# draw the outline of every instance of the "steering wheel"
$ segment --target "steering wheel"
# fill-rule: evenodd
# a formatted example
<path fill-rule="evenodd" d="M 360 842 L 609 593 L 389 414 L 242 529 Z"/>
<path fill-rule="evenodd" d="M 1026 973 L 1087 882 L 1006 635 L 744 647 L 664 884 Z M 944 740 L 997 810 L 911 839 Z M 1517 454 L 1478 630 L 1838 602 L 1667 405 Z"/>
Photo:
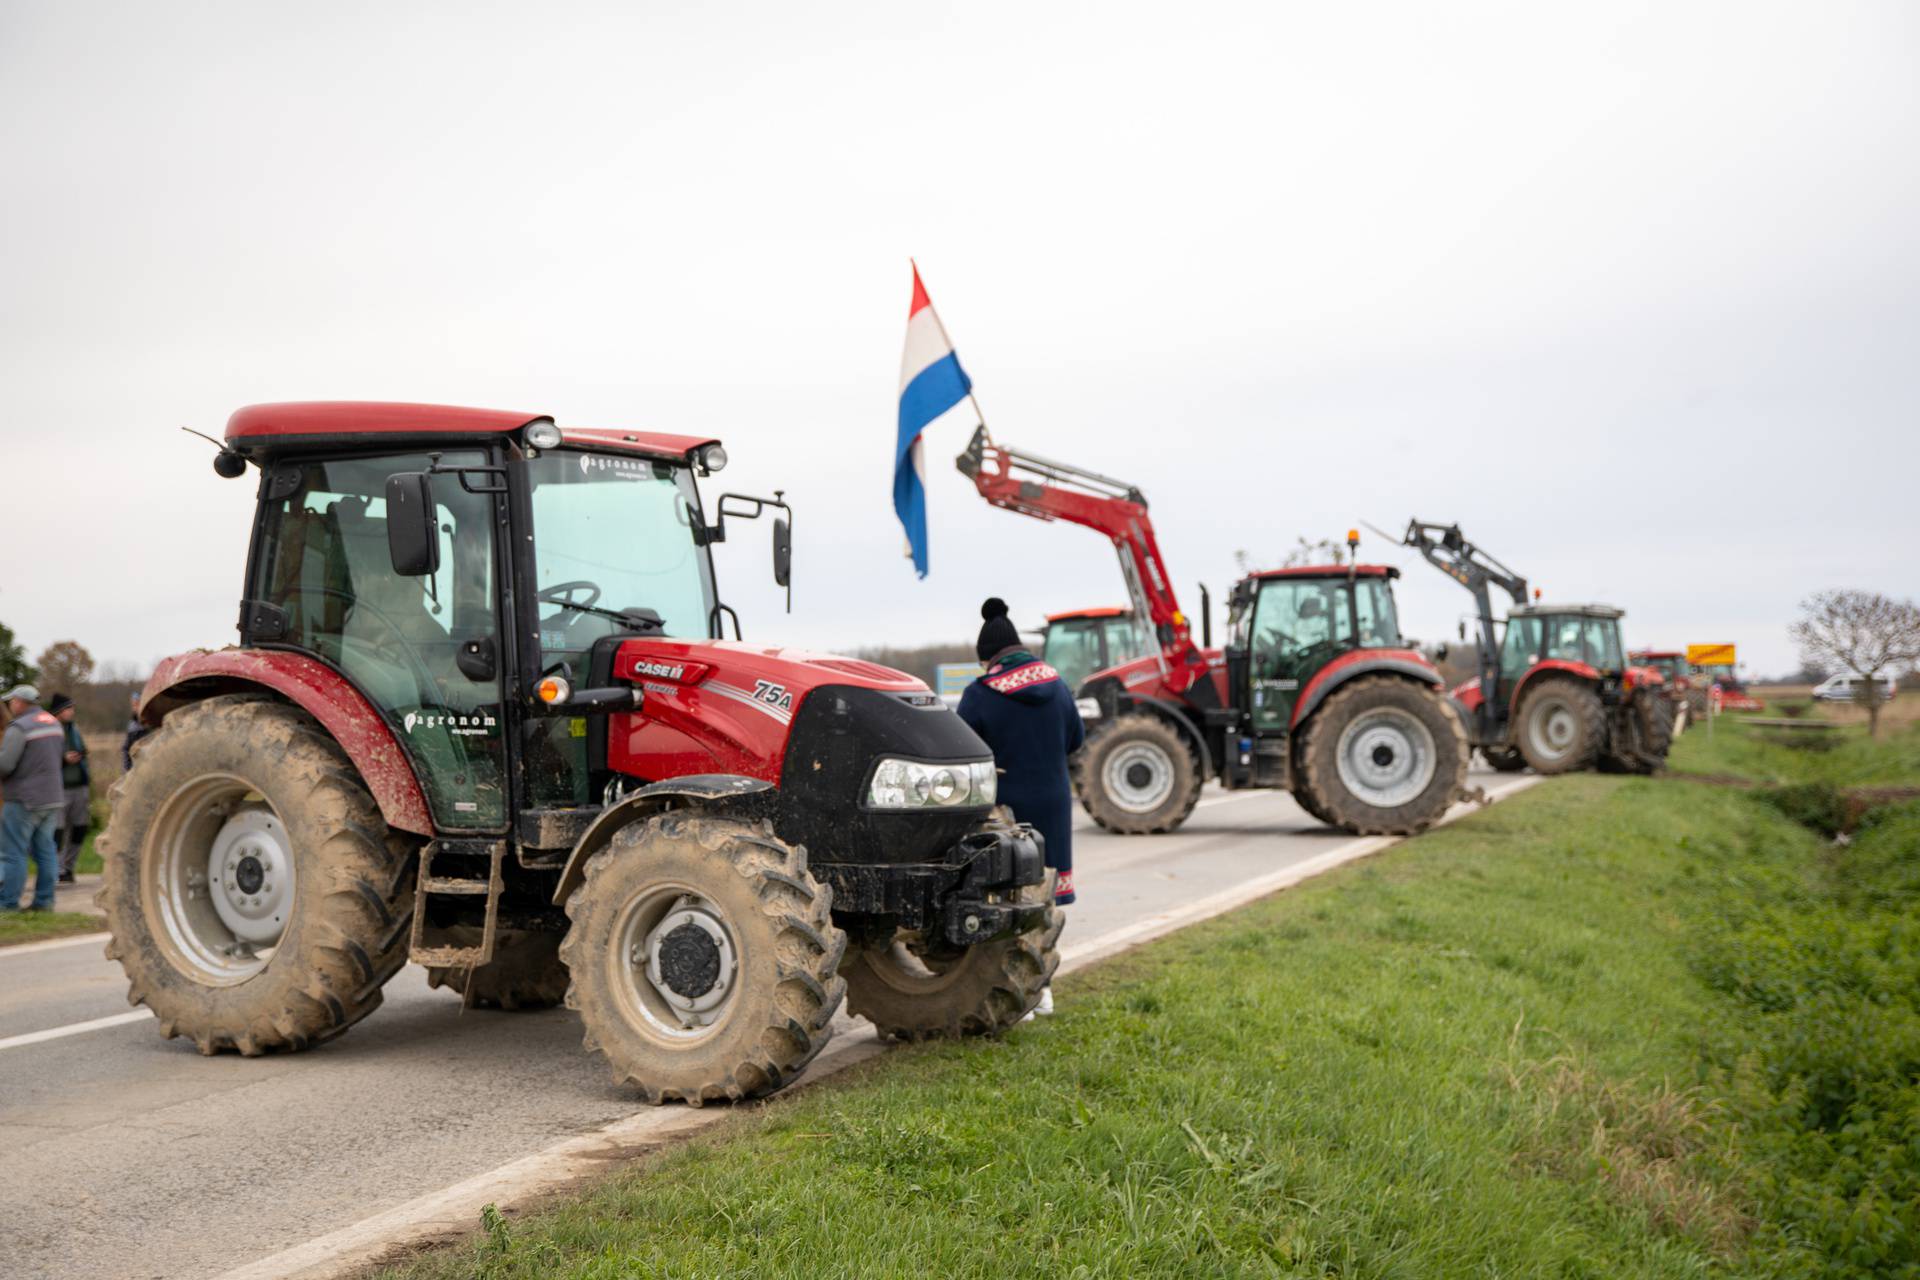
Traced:
<path fill-rule="evenodd" d="M 366 648 L 378 655 L 391 659 L 410 669 L 424 697 L 439 689 L 439 682 L 429 670 L 399 624 L 390 616 L 376 606 L 354 594 L 323 586 L 296 585 L 290 588 L 291 593 L 304 594 L 311 593 L 344 600 L 352 611 L 364 610 L 386 628 L 389 638 L 386 642 L 362 641 Z"/>
<path fill-rule="evenodd" d="M 564 606 L 575 605 L 590 606 L 595 604 L 602 596 L 602 588 L 596 583 L 586 580 L 575 580 L 544 587 L 536 593 L 536 601 Z M 584 600 L 573 600 L 574 593 L 590 592 Z"/>

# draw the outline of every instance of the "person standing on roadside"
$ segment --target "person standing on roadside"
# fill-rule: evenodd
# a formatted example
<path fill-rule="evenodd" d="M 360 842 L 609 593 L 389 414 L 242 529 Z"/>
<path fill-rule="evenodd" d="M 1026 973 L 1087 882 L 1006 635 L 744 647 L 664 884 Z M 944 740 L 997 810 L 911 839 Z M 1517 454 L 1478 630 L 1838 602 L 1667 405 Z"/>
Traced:
<path fill-rule="evenodd" d="M 90 770 L 87 762 L 88 748 L 75 722 L 76 706 L 66 693 L 56 693 L 49 699 L 46 710 L 62 724 L 64 739 L 62 778 L 64 811 L 57 836 L 59 873 L 57 882 L 65 884 L 75 883 L 75 867 L 90 826 L 91 785 Z"/>
<path fill-rule="evenodd" d="M 1046 865 L 1056 872 L 1054 904 L 1062 906 L 1075 902 L 1071 841 L 1073 797 L 1067 758 L 1084 743 L 1084 731 L 1073 694 L 1052 667 L 1036 658 L 1025 646 L 1009 618 L 1007 605 L 996 596 L 984 602 L 976 652 L 986 671 L 963 691 L 957 713 L 991 747 L 999 773 L 998 796 L 1020 822 L 1032 825 L 1043 838 Z M 1052 1013 L 1051 987 L 1044 989 L 1037 1012 Z"/>
<path fill-rule="evenodd" d="M 37 868 L 31 911 L 49 911 L 54 908 L 57 861 L 55 834 L 64 810 L 62 776 L 65 735 L 61 723 L 39 706 L 38 690 L 29 685 L 18 685 L 0 695 L 12 719 L 0 736 L 0 784 L 4 784 L 4 803 L 0 803 L 0 912 L 19 910 L 19 899 L 24 890 L 29 860 Z"/>

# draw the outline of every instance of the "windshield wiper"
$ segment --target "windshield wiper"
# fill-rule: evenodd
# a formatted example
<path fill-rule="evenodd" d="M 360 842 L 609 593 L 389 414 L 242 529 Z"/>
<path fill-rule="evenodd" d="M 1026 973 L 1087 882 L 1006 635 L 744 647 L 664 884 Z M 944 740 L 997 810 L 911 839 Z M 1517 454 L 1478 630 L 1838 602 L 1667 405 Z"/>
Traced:
<path fill-rule="evenodd" d="M 631 629 L 644 632 L 663 630 L 664 622 L 655 610 L 648 608 L 639 608 L 623 611 L 610 610 L 599 606 L 569 601 L 547 600 L 546 603 L 559 607 L 604 617 Z"/>

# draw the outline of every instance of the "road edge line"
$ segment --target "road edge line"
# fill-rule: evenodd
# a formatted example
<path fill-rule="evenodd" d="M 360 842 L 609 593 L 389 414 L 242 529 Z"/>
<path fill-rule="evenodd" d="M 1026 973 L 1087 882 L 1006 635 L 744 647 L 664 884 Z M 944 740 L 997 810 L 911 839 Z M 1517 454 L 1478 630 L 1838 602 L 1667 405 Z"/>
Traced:
<path fill-rule="evenodd" d="M 0 959 L 21 955 L 92 943 L 104 944 L 111 939 L 111 932 L 103 931 L 39 941 L 0 945 Z"/>
<path fill-rule="evenodd" d="M 734 1108 L 676 1108 L 649 1108 L 289 1248 L 220 1274 L 214 1280 L 327 1280 L 361 1274 L 394 1249 L 475 1231 L 480 1209 L 489 1202 L 507 1207 L 607 1170 L 610 1158 L 629 1159 L 717 1125 L 739 1112 Z M 1077 947 L 1063 948 L 1060 973 L 1072 972 L 1239 907 L 1337 867 L 1400 844 L 1410 837 L 1358 837 L 1310 858 L 1187 905 L 1101 935 Z M 873 1037 L 830 1044 L 794 1084 L 807 1087 L 852 1065 L 884 1053 L 892 1046 Z M 1486 791 L 1489 805 L 1542 780 L 1529 774 Z M 1488 806 L 1462 802 L 1435 825 L 1446 825 Z"/>

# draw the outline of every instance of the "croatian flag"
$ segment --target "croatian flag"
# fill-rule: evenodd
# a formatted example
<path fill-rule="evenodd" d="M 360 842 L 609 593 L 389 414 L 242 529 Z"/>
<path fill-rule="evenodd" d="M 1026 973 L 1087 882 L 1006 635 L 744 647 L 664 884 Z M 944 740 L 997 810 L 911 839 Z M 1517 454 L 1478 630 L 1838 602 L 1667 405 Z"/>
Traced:
<path fill-rule="evenodd" d="M 905 532 L 917 575 L 924 578 L 928 571 L 924 453 L 921 434 L 925 427 L 969 395 L 971 387 L 914 265 L 913 290 L 902 364 L 893 502 Z"/>

